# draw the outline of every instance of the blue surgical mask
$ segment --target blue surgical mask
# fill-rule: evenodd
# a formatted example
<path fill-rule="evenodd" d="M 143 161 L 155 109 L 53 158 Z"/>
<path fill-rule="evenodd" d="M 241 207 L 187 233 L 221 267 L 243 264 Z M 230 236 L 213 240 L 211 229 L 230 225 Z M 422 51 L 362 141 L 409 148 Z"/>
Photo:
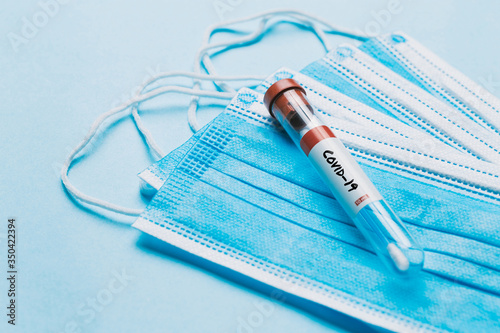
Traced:
<path fill-rule="evenodd" d="M 478 186 L 495 192 L 500 190 L 499 181 L 492 181 L 490 175 L 499 173 L 498 166 L 477 159 L 460 152 L 427 134 L 419 131 L 388 116 L 335 90 L 328 88 L 307 76 L 291 70 L 282 69 L 263 83 L 259 90 L 263 91 L 274 81 L 287 77 L 293 77 L 302 84 L 308 93 L 308 97 L 318 110 L 323 121 L 331 126 L 346 145 L 378 159 L 382 163 L 391 163 L 396 167 L 407 170 L 417 169 L 426 171 L 425 177 L 429 174 L 439 175 L 442 183 L 449 183 L 451 187 L 458 182 L 464 186 L 468 186 L 473 193 Z M 139 175 L 158 190 L 165 179 L 165 175 L 153 176 L 163 168 L 155 164 Z M 240 100 L 237 105 L 258 114 L 260 105 L 248 102 L 244 104 L 244 100 L 253 100 L 252 91 L 243 91 L 237 96 Z M 473 172 L 464 174 L 464 169 Z M 158 163 L 167 163 L 165 159 Z"/>
<path fill-rule="evenodd" d="M 62 171 L 63 184 L 72 196 L 84 203 L 126 215 L 141 215 L 134 226 L 171 244 L 281 290 L 336 310 L 371 324 L 395 331 L 479 330 L 492 332 L 500 321 L 499 234 L 495 224 L 499 217 L 500 183 L 497 162 L 497 143 L 491 135 L 498 127 L 495 102 L 489 94 L 474 95 L 475 87 L 445 64 L 429 57 L 429 52 L 415 42 L 403 43 L 399 37 L 393 47 L 403 55 L 391 60 L 386 51 L 380 52 L 362 34 L 332 26 L 323 20 L 295 11 L 274 11 L 243 20 L 260 20 L 258 30 L 250 33 L 240 30 L 241 37 L 229 42 L 211 43 L 210 39 L 217 29 L 227 28 L 223 23 L 208 31 L 196 59 L 195 73 L 163 73 L 147 82 L 133 99 L 100 117 L 84 140 L 70 155 Z M 388 275 L 364 240 L 304 158 L 268 114 L 261 102 L 261 92 L 279 77 L 294 77 L 301 82 L 321 116 L 346 144 L 425 250 L 427 260 L 421 277 L 410 284 L 401 283 Z M 165 156 L 140 120 L 139 107 L 142 102 L 168 92 L 178 92 L 193 96 L 188 112 L 190 128 L 197 131 L 196 110 L 199 97 L 234 98 L 227 110 L 186 143 L 141 174 L 152 192 L 159 190 L 146 210 L 126 208 L 83 194 L 69 182 L 68 172 L 74 160 L 92 139 L 105 120 L 121 112 L 129 111 L 147 145 L 156 157 Z M 262 37 L 277 14 L 315 33 L 327 50 L 331 49 L 324 33 L 336 33 L 366 42 L 359 50 L 351 46 L 342 47 L 305 69 L 302 74 L 282 69 L 254 91 L 247 89 L 237 92 L 229 84 L 232 80 L 260 79 L 256 76 L 230 77 L 216 75 L 208 51 L 221 52 L 235 45 L 245 45 Z M 162 85 L 162 78 L 179 75 L 194 78 L 194 88 Z M 220 91 L 202 90 L 201 80 L 213 81 Z M 423 55 L 423 60 L 397 45 L 410 45 Z M 441 78 L 435 82 L 417 77 L 423 73 Z M 402 69 L 408 60 L 422 72 Z M 449 83 L 446 78 L 451 73 L 461 84 Z M 447 92 L 436 94 L 436 85 Z M 485 100 L 492 108 L 484 112 Z M 468 107 L 457 107 L 458 100 Z M 209 75 L 200 74 L 203 67 Z"/>
<path fill-rule="evenodd" d="M 452 106 L 479 124 L 497 135 L 500 135 L 500 100 L 484 88 L 450 65 L 408 35 L 398 32 L 371 39 L 362 44 L 359 49 L 376 59 L 383 64 L 408 80 L 424 89 L 447 104 Z"/>
<path fill-rule="evenodd" d="M 260 94 L 245 89 L 231 104 L 225 113 L 215 119 L 177 165 L 149 206 L 134 226 L 176 246 L 283 290 L 343 312 L 372 324 L 398 331 L 425 329 L 465 330 L 475 327 L 491 328 L 492 323 L 497 323 L 500 306 L 499 237 L 495 222 L 499 217 L 498 193 L 488 189 L 474 189 L 475 183 L 460 185 L 445 181 L 444 173 L 434 175 L 426 169 L 412 170 L 367 151 L 349 146 L 361 162 L 364 169 L 425 249 L 426 261 L 424 272 L 414 284 L 401 284 L 388 275 L 327 189 L 294 145 L 266 114 Z M 468 177 L 475 174 L 465 166 L 456 166 Z M 324 93 L 329 90 L 317 84 L 313 88 Z M 498 187 L 498 179 L 492 174 L 488 179 Z M 474 321 L 478 316 L 488 319 L 481 324 Z M 475 160 L 457 151 L 457 157 Z M 461 318 L 450 317 L 449 313 L 460 313 Z M 400 139 L 411 145 L 412 138 Z M 311 101 L 319 98 L 308 92 Z M 345 123 L 338 131 L 352 125 Z M 411 157 L 407 155 L 400 158 L 409 161 Z"/>
<path fill-rule="evenodd" d="M 149 197 L 153 196 L 161 187 L 170 174 L 175 168 L 180 159 L 194 146 L 206 129 L 207 128 L 203 128 L 190 137 L 184 144 L 173 151 L 166 157 L 153 164 L 145 170 L 139 174 L 139 176 L 143 182 L 141 188 L 141 192 L 144 196 Z"/>
<path fill-rule="evenodd" d="M 396 118 L 405 123 L 429 134 L 462 152 L 493 163 L 500 163 L 500 141 L 494 139 L 490 130 L 471 120 L 469 116 L 453 106 L 435 97 L 425 90 L 409 81 L 375 59 L 351 45 L 344 45 L 331 52 L 323 59 L 308 66 L 303 72 L 321 82 Z M 459 95 L 466 99 L 466 95 Z"/>

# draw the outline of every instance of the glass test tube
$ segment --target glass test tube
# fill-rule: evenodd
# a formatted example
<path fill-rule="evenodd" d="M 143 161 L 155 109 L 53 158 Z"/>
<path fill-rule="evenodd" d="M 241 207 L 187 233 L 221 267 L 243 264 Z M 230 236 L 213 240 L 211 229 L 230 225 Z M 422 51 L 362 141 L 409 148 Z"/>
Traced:
<path fill-rule="evenodd" d="M 320 119 L 316 117 L 314 110 L 306 98 L 305 90 L 294 79 L 283 79 L 272 85 L 267 91 L 264 97 L 264 102 L 272 116 L 276 118 L 296 144 L 306 155 L 335 197 L 364 236 L 372 245 L 376 253 L 387 267 L 394 273 L 400 276 L 410 276 L 423 268 L 424 252 L 409 234 L 398 217 L 384 199 L 343 144 L 328 127 L 323 124 Z"/>

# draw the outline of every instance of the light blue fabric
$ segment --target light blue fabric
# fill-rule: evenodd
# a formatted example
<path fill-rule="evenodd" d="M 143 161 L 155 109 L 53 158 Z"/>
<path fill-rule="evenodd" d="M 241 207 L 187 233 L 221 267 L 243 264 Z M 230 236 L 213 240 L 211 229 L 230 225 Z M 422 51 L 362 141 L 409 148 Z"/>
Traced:
<path fill-rule="evenodd" d="M 192 148 L 206 130 L 208 126 L 205 126 L 194 134 L 182 145 L 168 154 L 166 157 L 161 159 L 139 174 L 139 177 L 155 190 L 158 190 L 163 184 L 170 174 L 175 168 L 184 155 Z M 150 192 L 142 191 L 143 195 L 148 197 Z"/>
<path fill-rule="evenodd" d="M 368 54 L 376 59 L 392 70 L 411 82 L 416 85 L 422 88 L 431 93 L 432 93 L 433 89 L 428 89 L 428 87 L 422 79 L 414 75 L 402 64 L 395 59 L 392 55 L 385 52 L 380 42 L 377 38 L 373 38 L 359 45 L 360 50 Z M 403 38 L 394 37 L 393 42 L 404 42 Z"/>
<path fill-rule="evenodd" d="M 490 130 L 496 135 L 500 135 L 499 127 L 500 123 L 500 101 L 480 86 L 422 46 L 408 35 L 400 32 L 369 39 L 358 48 L 414 84 L 424 89 L 432 95 L 466 115 L 473 121 Z"/>
<path fill-rule="evenodd" d="M 458 150 L 476 158 L 495 163 L 500 165 L 500 141 L 491 137 L 499 135 L 500 121 L 500 101 L 450 66 L 441 64 L 441 60 L 409 38 L 393 34 L 386 43 L 386 53 L 375 47 L 381 44 L 382 38 L 371 40 L 362 45 L 360 49 L 350 45 L 344 45 L 332 51 L 324 58 L 306 67 L 302 72 L 318 81 L 415 128 L 426 132 Z M 399 45 L 398 62 L 388 56 L 390 46 Z M 404 57 L 406 51 L 411 62 Z M 418 65 L 426 68 L 420 71 Z M 389 54 L 395 54 L 396 50 Z"/>
<path fill-rule="evenodd" d="M 250 123 L 235 115 L 246 111 L 234 104 L 212 123 L 182 159 L 144 213 L 141 218 L 167 229 L 183 228 L 191 235 L 206 235 L 213 241 L 314 281 L 319 284 L 343 292 L 376 308 L 386 309 L 395 318 L 402 316 L 443 329 L 456 331 L 491 330 L 498 326 L 500 309 L 500 249 L 500 237 L 497 222 L 500 217 L 500 207 L 496 204 L 474 199 L 378 169 L 361 161 L 363 168 L 426 251 L 425 271 L 418 279 L 409 284 L 401 283 L 389 276 L 308 163 L 284 133 L 269 125 L 260 126 Z"/>

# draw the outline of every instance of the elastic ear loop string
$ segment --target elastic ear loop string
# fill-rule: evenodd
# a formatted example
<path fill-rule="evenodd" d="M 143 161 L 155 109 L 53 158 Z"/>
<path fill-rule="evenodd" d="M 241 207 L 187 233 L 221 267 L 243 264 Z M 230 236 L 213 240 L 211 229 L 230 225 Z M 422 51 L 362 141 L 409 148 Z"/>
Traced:
<path fill-rule="evenodd" d="M 202 78 L 208 80 L 214 81 L 219 80 L 229 81 L 230 80 L 257 80 L 262 81 L 266 78 L 262 76 L 240 76 L 222 77 L 215 74 L 187 73 L 189 72 L 169 72 L 158 74 L 145 83 L 139 90 L 138 94 L 142 93 L 148 86 L 157 81 L 172 76 L 181 76 L 190 77 L 198 79 Z M 156 158 L 161 158 L 165 155 L 156 142 L 148 129 L 144 125 L 136 107 L 133 107 L 132 112 L 133 118 L 138 130 L 144 138 L 146 144 L 153 153 Z M 248 43 L 260 37 L 265 31 L 265 24 L 266 20 L 261 21 L 261 28 L 250 36 L 240 39 L 239 43 Z M 207 46 L 206 49 L 218 48 L 223 46 L 234 47 L 235 40 L 227 42 L 221 43 L 215 45 Z M 199 128 L 196 117 L 192 118 L 189 117 L 189 109 L 188 111 L 188 121 L 192 130 L 196 132 L 195 128 Z M 236 90 L 224 83 L 224 91 L 236 94 Z M 200 84 L 193 86 L 194 90 L 200 88 Z M 317 34 L 321 36 L 322 32 L 318 30 Z M 326 45 L 326 41 L 322 44 Z"/>
<path fill-rule="evenodd" d="M 313 30 L 324 46 L 327 51 L 331 48 L 326 38 L 325 33 L 336 34 L 363 41 L 367 40 L 368 36 L 360 32 L 331 25 L 327 22 L 317 17 L 300 11 L 292 10 L 274 10 L 245 18 L 217 24 L 208 28 L 205 34 L 204 42 L 197 54 L 195 65 L 195 72 L 200 73 L 202 64 L 209 74 L 216 74 L 215 70 L 211 61 L 208 51 L 215 48 L 228 47 L 234 47 L 237 45 L 243 46 L 259 39 L 264 34 L 265 30 L 266 24 L 272 16 L 282 15 L 291 17 L 298 20 L 301 24 L 309 26 Z M 248 36 L 227 42 L 209 45 L 210 38 L 216 33 L 223 30 L 228 31 L 223 27 L 253 20 L 261 18 L 258 29 Z M 188 122 L 193 132 L 197 131 L 200 127 L 196 118 L 196 113 L 198 106 L 199 98 L 192 97 L 188 110 Z M 228 86 L 223 82 L 219 83 L 214 83 L 224 91 L 231 91 L 232 88 Z M 202 83 L 198 80 L 194 80 L 193 87 L 198 89 Z M 320 30 L 314 22 L 321 24 L 327 29 Z"/>
<path fill-rule="evenodd" d="M 207 45 L 211 37 L 220 30 L 229 30 L 229 28 L 224 28 L 224 26 L 248 21 L 257 18 L 262 17 L 258 30 L 251 36 L 246 37 L 242 42 L 238 41 L 232 41 L 227 43 L 232 47 L 239 42 L 242 44 L 254 41 L 259 39 L 265 31 L 264 30 L 266 22 L 273 16 L 281 14 L 289 16 L 299 21 L 298 24 L 306 25 L 312 28 L 324 46 L 327 51 L 331 48 L 323 31 L 316 26 L 313 21 L 317 21 L 326 26 L 330 30 L 324 30 L 329 32 L 338 34 L 361 40 L 365 40 L 369 37 L 364 36 L 360 32 L 343 29 L 333 26 L 319 18 L 313 16 L 299 11 L 291 10 L 276 10 L 255 16 L 231 21 L 226 23 L 222 23 L 215 25 L 208 29 L 205 35 L 205 46 Z M 200 64 L 199 58 L 202 58 L 201 62 L 210 74 L 216 74 L 208 54 L 208 49 L 201 49 L 198 54 L 198 61 L 195 62 L 196 71 L 200 71 L 199 63 Z M 218 85 L 222 88 L 231 89 L 222 83 Z M 307 18 L 302 20 L 301 16 Z M 218 47 L 222 45 L 213 46 L 211 47 Z M 297 24 L 297 22 L 288 22 L 293 23 Z"/>
<path fill-rule="evenodd" d="M 178 87 L 174 86 L 168 87 L 168 86 L 149 91 L 145 94 L 136 96 L 122 105 L 109 111 L 101 116 L 95 121 L 84 140 L 71 152 L 64 165 L 61 171 L 61 178 L 64 186 L 73 197 L 87 204 L 102 208 L 113 212 L 131 216 L 137 216 L 141 214 L 142 210 L 123 207 L 85 194 L 77 189 L 69 180 L 68 175 L 69 170 L 77 154 L 83 150 L 93 138 L 104 121 L 110 117 L 131 107 L 134 121 L 139 131 L 144 137 L 146 141 L 146 145 L 159 157 L 164 156 L 164 154 L 156 143 L 151 134 L 146 128 L 142 122 L 138 113 L 137 108 L 138 104 L 145 101 L 167 92 L 177 92 L 187 94 L 193 96 L 199 96 L 231 99 L 235 93 L 227 92 L 205 91 L 194 88 Z M 262 80 L 261 77 L 250 76 L 230 77 L 184 72 L 169 72 L 162 73 L 152 78 L 142 86 L 140 90 L 143 91 L 146 87 L 160 79 L 175 76 L 182 76 L 208 80 L 238 80 L 255 79 Z"/>
<path fill-rule="evenodd" d="M 202 59 L 204 58 L 201 55 L 212 49 L 225 48 L 233 48 L 236 46 L 245 46 L 259 39 L 265 33 L 266 29 L 265 29 L 268 19 L 265 18 L 260 22 L 258 30 L 245 37 L 225 42 L 209 45 L 207 44 L 198 51 L 197 60 L 195 64 L 195 71 L 199 73 L 201 72 Z M 195 132 L 199 129 L 199 126 L 196 117 L 196 110 L 197 112 L 199 98 L 193 96 L 188 109 L 188 122 L 192 131 Z M 230 91 L 237 93 L 233 88 L 222 82 L 214 82 L 215 85 L 224 91 Z M 209 60 L 206 64 L 207 72 L 211 75 L 216 75 L 215 70 Z M 201 86 L 201 82 L 195 79 L 193 87 L 198 88 Z M 261 81 L 265 79 L 265 77 L 261 77 Z M 219 52 L 224 52 L 224 49 Z"/>
<path fill-rule="evenodd" d="M 120 106 L 112 109 L 98 117 L 83 140 L 70 154 L 66 160 L 61 170 L 61 179 L 64 187 L 73 197 L 84 203 L 104 209 L 113 212 L 131 216 L 138 216 L 142 213 L 143 209 L 133 209 L 120 206 L 85 194 L 79 190 L 69 181 L 68 174 L 76 156 L 84 149 L 95 136 L 103 122 L 114 115 L 129 109 L 130 107 L 151 99 L 163 94 L 171 92 L 175 92 L 183 94 L 207 97 L 224 98 L 233 98 L 231 93 L 208 91 L 176 86 L 159 87 L 142 95 L 136 96 Z"/>
<path fill-rule="evenodd" d="M 216 73 L 215 69 L 209 57 L 226 52 L 230 49 L 237 47 L 242 47 L 252 45 L 258 42 L 273 26 L 287 23 L 303 27 L 307 27 L 315 33 L 326 51 L 328 51 L 331 47 L 323 31 L 322 31 L 312 22 L 298 20 L 296 21 L 283 19 L 273 23 L 266 27 L 266 22 L 269 20 L 262 20 L 260 28 L 256 31 L 253 36 L 247 36 L 247 42 L 237 43 L 231 42 L 231 44 L 213 53 L 209 56 L 207 48 L 205 53 L 200 61 L 201 64 L 209 74 L 215 75 Z M 234 89 L 223 82 L 214 81 L 214 85 L 223 91 L 233 91 Z M 213 45 L 211 48 L 215 48 Z"/>
<path fill-rule="evenodd" d="M 282 20 L 273 24 L 290 23 L 305 26 L 309 26 L 314 32 L 327 51 L 331 49 L 331 47 L 324 32 L 320 29 L 317 26 L 312 20 L 305 20 L 293 14 L 288 14 L 288 16 L 298 21 L 299 22 Z M 252 44 L 258 41 L 267 31 L 264 31 L 265 23 L 274 15 L 279 12 L 276 12 L 263 17 L 260 23 L 260 27 L 254 34 L 256 36 L 248 38 L 251 39 L 246 45 Z M 224 31 L 232 31 L 234 33 L 241 32 L 237 30 L 228 28 L 214 26 L 213 30 L 207 30 L 205 37 L 205 45 L 208 45 L 210 38 L 217 33 Z M 215 70 L 208 55 L 204 54 L 201 61 L 208 73 L 215 74 Z M 235 45 L 230 45 L 224 49 L 217 52 L 218 54 L 226 51 Z M 237 22 L 242 23 L 242 19 L 221 24 L 228 25 Z M 224 86 L 223 82 L 217 86 Z M 284 11 L 280 12 L 284 14 Z M 244 44 L 239 46 L 245 46 Z"/>
<path fill-rule="evenodd" d="M 233 48 L 252 45 L 258 42 L 273 26 L 287 23 L 303 27 L 308 27 L 312 30 L 314 30 L 309 22 L 300 22 L 283 19 L 272 23 L 266 26 L 266 23 L 270 20 L 266 19 L 261 22 L 259 29 L 250 35 L 245 37 L 244 40 L 231 41 L 224 44 L 228 44 L 222 48 L 222 45 L 206 45 L 209 46 L 201 51 L 207 53 L 211 49 L 217 49 L 211 55 L 212 57 L 225 52 Z M 215 69 L 206 53 L 202 58 L 197 61 L 204 67 L 207 73 L 214 75 L 216 74 Z M 221 81 L 214 81 L 213 84 L 219 89 L 223 91 L 235 91 L 232 87 Z M 322 44 L 328 43 L 320 37 Z M 265 76 L 262 76 L 262 80 L 264 80 Z M 238 32 L 236 29 L 234 33 Z"/>
<path fill-rule="evenodd" d="M 146 144 L 156 156 L 161 158 L 164 154 L 142 122 L 138 113 L 137 105 L 167 92 L 176 92 L 191 95 L 196 101 L 194 117 L 190 117 L 190 113 L 188 109 L 188 119 L 191 129 L 195 130 L 199 128 L 196 118 L 196 110 L 199 97 L 209 97 L 231 99 L 237 91 L 224 83 L 224 81 L 246 80 L 264 80 L 259 76 L 221 76 L 215 75 L 215 70 L 207 53 L 212 49 L 241 44 L 242 46 L 261 37 L 264 33 L 266 24 L 269 18 L 265 17 L 284 13 L 300 15 L 312 18 L 332 29 L 337 30 L 327 23 L 320 19 L 316 19 L 306 14 L 293 10 L 291 11 L 273 11 L 244 19 L 218 24 L 207 30 L 205 46 L 201 48 L 197 55 L 196 69 L 199 73 L 179 72 L 170 72 L 162 73 L 152 78 L 140 88 L 140 93 L 124 104 L 101 115 L 94 123 L 85 138 L 69 155 L 61 171 L 61 178 L 63 185 L 72 196 L 84 203 L 105 209 L 113 212 L 131 216 L 139 216 L 143 210 L 123 207 L 85 194 L 80 191 L 69 181 L 68 174 L 76 156 L 83 150 L 94 137 L 102 124 L 109 118 L 114 115 L 131 108 L 133 119 L 139 131 L 145 139 Z M 258 30 L 248 36 L 235 41 L 220 43 L 208 46 L 209 38 L 218 30 L 222 30 L 221 26 L 249 21 L 263 16 Z M 174 86 L 161 87 L 146 92 L 144 91 L 148 86 L 157 81 L 171 76 L 182 76 L 196 79 L 193 88 Z M 200 90 L 201 80 L 221 81 L 220 88 L 227 90 L 221 92 Z M 317 28 L 314 22 L 298 19 L 300 24 L 305 22 L 316 34 L 327 50 L 328 46 L 323 31 Z M 201 74 L 201 65 L 205 61 L 209 74 Z M 354 34 L 346 30 L 334 33 L 350 35 Z M 295 15 L 289 15 L 296 19 Z"/>
<path fill-rule="evenodd" d="M 367 37 L 363 36 L 358 32 L 333 26 L 327 22 L 321 19 L 308 14 L 293 10 L 276 10 L 250 17 L 221 23 L 215 25 L 209 28 L 205 33 L 204 41 L 203 45 L 197 53 L 195 65 L 197 74 L 201 74 L 201 63 L 209 74 L 215 76 L 215 70 L 209 56 L 207 54 L 208 50 L 224 47 L 219 53 L 224 52 L 228 49 L 235 47 L 235 45 L 243 46 L 254 43 L 266 33 L 266 23 L 274 16 L 281 14 L 287 15 L 299 22 L 281 20 L 273 24 L 292 23 L 310 27 L 323 45 L 326 51 L 332 49 L 323 30 L 319 29 L 315 23 L 310 20 L 314 20 L 325 26 L 329 33 L 335 33 L 357 39 L 366 41 Z M 239 39 L 208 46 L 211 37 L 218 32 L 232 30 L 233 33 L 242 32 L 237 30 L 225 27 L 236 23 L 240 23 L 252 20 L 262 17 L 257 30 L 245 37 Z M 162 158 L 164 154 L 156 143 L 151 134 L 143 124 L 138 112 L 137 108 L 133 108 L 132 113 L 134 121 L 140 133 L 145 139 L 146 144 L 157 158 Z M 196 114 L 199 98 L 193 96 L 188 109 L 188 122 L 193 132 L 197 131 L 200 127 L 197 121 Z M 154 77 L 140 88 L 142 93 L 146 87 L 152 83 L 162 78 L 169 76 L 174 73 L 162 73 Z M 213 83 L 223 91 L 236 93 L 236 90 L 223 82 L 217 82 L 215 78 Z M 231 77 L 235 80 L 265 80 L 263 76 L 237 76 Z M 196 79 L 192 88 L 199 89 L 202 83 Z M 301 16 L 312 19 L 302 19 Z"/>
<path fill-rule="evenodd" d="M 199 74 L 191 72 L 163 72 L 151 78 L 138 89 L 137 95 L 140 95 L 146 92 L 146 88 L 157 81 L 171 77 L 186 77 L 212 81 L 215 80 L 234 81 L 247 80 L 255 80 L 262 81 L 262 78 L 257 76 L 221 76 L 205 74 Z M 132 105 L 132 116 L 138 130 L 145 140 L 146 145 L 154 154 L 156 159 L 162 159 L 166 154 L 161 149 L 156 142 L 149 130 L 145 127 L 139 114 L 138 109 L 135 105 Z M 236 92 L 231 92 L 231 99 Z M 228 97 L 220 96 L 220 98 L 226 98 Z M 221 92 L 213 91 L 216 93 L 223 93 Z"/>
<path fill-rule="evenodd" d="M 225 27 L 233 24 L 247 22 L 258 18 L 262 18 L 260 25 L 260 29 L 254 33 L 255 37 L 251 37 L 248 39 L 255 40 L 261 37 L 264 30 L 265 24 L 271 17 L 280 15 L 289 16 L 297 20 L 304 25 L 308 25 L 313 29 L 327 51 L 330 47 L 322 30 L 316 27 L 314 21 L 318 22 L 326 27 L 325 31 L 329 33 L 334 33 L 363 41 L 368 39 L 368 37 L 360 32 L 334 26 L 319 18 L 301 11 L 284 9 L 286 10 L 275 10 L 241 19 L 220 23 L 208 28 L 205 34 L 204 44 L 208 45 L 210 39 L 218 30 L 225 31 L 230 29 Z M 206 53 L 201 55 L 202 51 L 200 49 L 198 58 L 202 56 L 206 64 L 214 70 L 209 57 Z M 237 42 L 233 41 L 228 44 L 234 44 Z M 195 65 L 199 64 L 198 60 Z M 212 70 L 212 74 L 216 74 Z M 196 69 L 199 69 L 198 65 Z"/>

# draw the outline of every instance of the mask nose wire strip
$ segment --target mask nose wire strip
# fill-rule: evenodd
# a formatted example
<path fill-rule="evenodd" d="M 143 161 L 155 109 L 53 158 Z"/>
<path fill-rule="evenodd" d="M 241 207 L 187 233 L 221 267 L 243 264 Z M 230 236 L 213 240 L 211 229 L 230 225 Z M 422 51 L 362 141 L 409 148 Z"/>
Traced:
<path fill-rule="evenodd" d="M 265 32 L 265 28 L 267 23 L 272 17 L 281 15 L 288 16 L 297 20 L 301 23 L 310 26 L 327 50 L 331 48 L 325 37 L 325 33 L 341 35 L 362 41 L 366 41 L 369 37 L 365 34 L 359 31 L 347 29 L 332 25 L 322 19 L 307 13 L 301 11 L 284 9 L 285 10 L 275 10 L 244 18 L 220 23 L 212 26 L 207 29 L 205 33 L 204 41 L 197 54 L 194 69 L 196 73 L 201 73 L 202 65 L 210 75 L 216 73 L 208 53 L 210 49 L 239 45 L 243 46 L 249 42 L 258 40 Z M 219 31 L 227 31 L 226 27 L 236 24 L 255 20 L 261 18 L 257 30 L 247 36 L 227 42 L 209 45 L 211 37 Z M 196 132 L 200 127 L 197 120 L 196 115 L 199 99 L 196 97 L 192 97 L 188 110 L 187 116 L 189 125 L 192 131 Z M 223 83 L 214 83 L 224 91 L 231 91 L 232 88 Z M 201 85 L 200 80 L 194 80 L 192 88 L 199 89 Z M 315 22 L 316 22 L 324 28 L 319 29 Z"/>
<path fill-rule="evenodd" d="M 85 137 L 79 145 L 70 153 L 61 170 L 61 178 L 64 188 L 75 198 L 84 203 L 113 212 L 130 216 L 138 216 L 142 213 L 142 209 L 136 209 L 124 207 L 87 195 L 76 188 L 70 181 L 68 175 L 70 169 L 76 157 L 91 141 L 97 133 L 100 127 L 107 119 L 140 103 L 151 99 L 166 93 L 173 92 L 190 95 L 220 98 L 232 98 L 234 94 L 221 92 L 208 91 L 176 86 L 167 86 L 155 89 L 141 95 L 136 96 L 118 107 L 112 109 L 98 117 L 93 124 Z"/>

